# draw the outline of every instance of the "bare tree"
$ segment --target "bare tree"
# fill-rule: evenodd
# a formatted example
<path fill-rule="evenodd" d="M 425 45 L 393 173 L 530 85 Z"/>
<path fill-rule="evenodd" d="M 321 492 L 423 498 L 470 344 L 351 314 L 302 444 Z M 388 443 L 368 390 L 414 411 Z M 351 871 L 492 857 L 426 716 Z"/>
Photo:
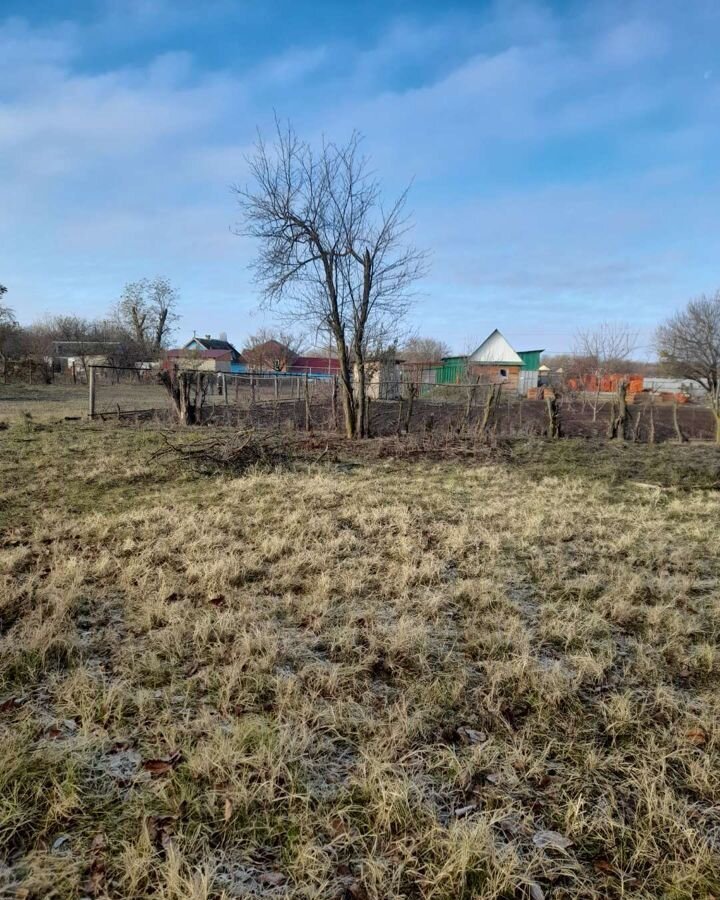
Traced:
<path fill-rule="evenodd" d="M 202 420 L 202 411 L 210 384 L 211 378 L 210 374 L 199 370 L 193 371 L 161 370 L 158 374 L 158 380 L 165 388 L 171 400 L 180 424 L 189 425 L 200 424 Z"/>
<path fill-rule="evenodd" d="M 275 331 L 268 329 L 262 329 L 247 338 L 246 345 L 241 353 L 251 369 L 258 371 L 268 370 L 273 371 L 286 371 L 299 354 L 299 339 L 289 332 Z"/>
<path fill-rule="evenodd" d="M 157 276 L 152 279 L 145 278 L 126 284 L 116 309 L 116 317 L 120 325 L 131 333 L 136 344 L 155 354 L 165 345 L 179 317 L 177 313 L 178 296 L 176 290 L 167 279 Z"/>
<path fill-rule="evenodd" d="M 670 374 L 690 380 L 701 386 L 706 393 L 716 421 L 716 441 L 720 444 L 720 290 L 710 297 L 703 295 L 688 302 L 687 306 L 658 328 L 655 340 L 656 348 L 663 368 Z"/>
<path fill-rule="evenodd" d="M 0 302 L 0 363 L 2 366 L 2 374 L 3 382 L 7 383 L 7 364 L 9 353 L 11 349 L 11 339 L 17 335 L 19 328 L 13 309 Z M 0 299 L 7 292 L 7 288 L 0 284 Z"/>
<path fill-rule="evenodd" d="M 590 374 L 595 382 L 590 404 L 593 411 L 593 421 L 597 420 L 597 414 L 600 407 L 600 396 L 603 379 L 623 368 L 636 347 L 637 341 L 637 334 L 627 323 L 605 322 L 584 331 L 579 331 L 576 335 L 573 349 L 577 367 L 583 379 Z"/>
<path fill-rule="evenodd" d="M 324 142 L 318 152 L 299 139 L 290 125 L 284 130 L 278 124 L 275 145 L 270 150 L 260 138 L 253 156 L 248 160 L 254 183 L 251 188 L 234 187 L 245 221 L 239 232 L 259 239 L 259 253 L 254 268 L 268 305 L 283 305 L 295 318 L 332 335 L 337 350 L 346 433 L 353 438 L 367 435 L 365 391 L 365 360 L 369 347 L 386 345 L 409 307 L 411 285 L 424 271 L 424 255 L 406 243 L 408 221 L 405 211 L 407 190 L 386 209 L 381 203 L 379 183 L 369 170 L 367 159 L 360 154 L 360 136 L 355 132 L 344 146 Z M 353 362 L 358 376 L 353 379 Z"/>
<path fill-rule="evenodd" d="M 105 348 L 105 336 L 94 321 L 73 315 L 58 315 L 36 321 L 27 331 L 30 337 L 35 357 L 53 359 L 54 342 L 66 342 L 72 345 L 71 355 L 79 360 L 82 371 L 87 379 L 88 361 L 91 357 L 102 354 Z"/>
<path fill-rule="evenodd" d="M 439 362 L 444 357 L 450 356 L 450 349 L 447 344 L 434 338 L 412 337 L 406 341 L 401 351 L 403 358 L 410 362 Z"/>

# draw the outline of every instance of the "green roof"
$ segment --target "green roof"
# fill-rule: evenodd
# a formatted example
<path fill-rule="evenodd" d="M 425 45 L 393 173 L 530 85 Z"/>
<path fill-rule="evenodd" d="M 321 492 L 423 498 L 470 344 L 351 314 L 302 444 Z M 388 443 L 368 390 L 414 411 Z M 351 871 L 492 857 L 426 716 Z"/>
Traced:
<path fill-rule="evenodd" d="M 531 371 L 539 369 L 541 353 L 545 351 L 539 349 L 535 350 L 518 351 L 518 354 L 523 361 L 523 367 Z"/>

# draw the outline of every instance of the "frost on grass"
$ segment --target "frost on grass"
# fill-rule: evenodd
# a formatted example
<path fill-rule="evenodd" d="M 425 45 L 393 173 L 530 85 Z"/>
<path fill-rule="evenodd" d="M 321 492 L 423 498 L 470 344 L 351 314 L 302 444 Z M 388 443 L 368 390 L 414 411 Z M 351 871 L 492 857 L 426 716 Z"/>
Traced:
<path fill-rule="evenodd" d="M 12 427 L 0 435 L 4 494 L 0 549 L 0 896 L 209 898 L 257 896 L 311 898 L 707 897 L 719 894 L 720 772 L 718 753 L 720 566 L 717 492 L 702 489 L 650 491 L 598 475 L 588 464 L 560 476 L 548 466 L 372 463 L 351 467 L 318 465 L 239 478 L 199 478 L 148 462 L 162 444 L 156 434 L 123 429 L 49 430 L 36 434 L 33 453 Z"/>

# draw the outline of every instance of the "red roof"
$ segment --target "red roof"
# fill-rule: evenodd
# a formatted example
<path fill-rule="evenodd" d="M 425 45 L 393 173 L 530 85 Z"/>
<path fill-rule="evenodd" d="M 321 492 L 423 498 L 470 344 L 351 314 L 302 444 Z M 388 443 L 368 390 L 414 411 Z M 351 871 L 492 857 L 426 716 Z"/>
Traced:
<path fill-rule="evenodd" d="M 331 370 L 339 370 L 340 367 L 339 360 L 333 357 L 309 356 L 297 356 L 293 362 L 293 366 L 318 367 L 324 367 Z"/>
<path fill-rule="evenodd" d="M 189 358 L 210 359 L 231 360 L 232 356 L 232 350 L 189 350 L 181 348 L 179 349 L 172 349 L 167 351 L 166 356 L 170 358 Z"/>
<path fill-rule="evenodd" d="M 311 374 L 324 374 L 322 373 L 337 374 L 340 370 L 340 365 L 338 359 L 331 357 L 323 357 L 315 356 L 309 357 L 303 356 L 299 356 L 294 359 L 289 371 L 309 372 Z"/>

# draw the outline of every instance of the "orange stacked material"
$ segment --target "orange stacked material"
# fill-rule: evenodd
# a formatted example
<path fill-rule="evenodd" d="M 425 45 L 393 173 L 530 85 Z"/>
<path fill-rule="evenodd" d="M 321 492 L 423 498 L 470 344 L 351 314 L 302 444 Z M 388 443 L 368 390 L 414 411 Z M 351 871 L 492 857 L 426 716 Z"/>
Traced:
<path fill-rule="evenodd" d="M 628 378 L 628 394 L 634 394 L 642 392 L 644 387 L 643 382 L 644 380 L 642 375 L 630 375 Z"/>
<path fill-rule="evenodd" d="M 658 396 L 661 403 L 672 403 L 685 404 L 689 402 L 690 398 L 688 394 L 682 392 L 660 391 Z"/>

